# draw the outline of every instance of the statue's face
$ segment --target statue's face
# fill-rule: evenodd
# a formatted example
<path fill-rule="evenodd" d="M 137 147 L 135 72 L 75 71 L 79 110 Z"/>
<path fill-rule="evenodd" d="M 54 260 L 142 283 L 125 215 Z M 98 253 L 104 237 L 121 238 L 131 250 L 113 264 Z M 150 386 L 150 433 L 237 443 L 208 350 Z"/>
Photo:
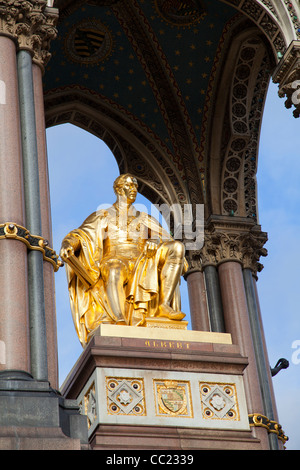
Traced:
<path fill-rule="evenodd" d="M 123 195 L 131 202 L 134 202 L 136 198 L 137 194 L 137 189 L 138 187 L 136 179 L 131 177 L 127 177 L 122 186 L 123 191 Z"/>

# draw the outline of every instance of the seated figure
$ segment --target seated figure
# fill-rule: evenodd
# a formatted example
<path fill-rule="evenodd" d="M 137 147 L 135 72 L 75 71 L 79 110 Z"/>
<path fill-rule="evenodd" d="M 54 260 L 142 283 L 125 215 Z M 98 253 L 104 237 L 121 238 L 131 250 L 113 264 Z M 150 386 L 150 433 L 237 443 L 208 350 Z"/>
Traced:
<path fill-rule="evenodd" d="M 79 228 L 70 232 L 63 240 L 60 254 L 66 265 L 71 308 L 75 327 L 81 344 L 85 346 L 93 333 L 101 323 L 108 323 L 135 326 L 145 326 L 147 318 L 162 317 L 168 321 L 181 320 L 186 316 L 180 309 L 180 300 L 179 283 L 181 275 L 187 270 L 184 245 L 170 236 L 155 219 L 146 213 L 137 211 L 133 205 L 136 198 L 138 186 L 136 179 L 127 173 L 118 177 L 114 183 L 114 190 L 118 200 L 108 209 L 100 210 L 90 215 Z"/>

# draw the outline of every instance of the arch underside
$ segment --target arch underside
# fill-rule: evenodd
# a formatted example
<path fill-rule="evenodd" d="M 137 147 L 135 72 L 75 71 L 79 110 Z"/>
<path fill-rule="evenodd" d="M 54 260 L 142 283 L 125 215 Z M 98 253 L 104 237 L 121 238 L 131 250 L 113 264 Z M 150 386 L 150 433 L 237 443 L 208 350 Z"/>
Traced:
<path fill-rule="evenodd" d="M 276 64 L 275 52 L 284 51 L 286 47 L 284 36 L 276 19 L 277 11 L 266 11 L 266 6 L 256 2 L 234 0 L 220 3 L 229 4 L 240 11 L 226 9 L 227 19 L 220 30 L 213 56 L 209 57 L 210 67 L 204 88 L 200 90 L 196 80 L 190 88 L 190 97 L 181 83 L 190 79 L 188 74 L 179 75 L 166 50 L 166 46 L 160 42 L 152 22 L 136 0 L 123 2 L 96 2 L 100 11 L 99 4 L 113 15 L 120 28 L 119 36 L 125 34 L 132 55 L 137 61 L 151 92 L 156 109 L 156 119 L 159 129 L 143 118 L 139 107 L 128 108 L 114 97 L 123 93 L 121 88 L 111 96 L 93 89 L 88 79 L 83 85 L 76 73 L 74 80 L 55 87 L 51 82 L 51 72 L 46 80 L 45 95 L 46 125 L 51 126 L 68 122 L 77 125 L 104 140 L 115 156 L 121 172 L 130 172 L 136 176 L 140 184 L 140 192 L 154 204 L 205 204 L 205 216 L 216 215 L 233 215 L 251 218 L 257 222 L 256 174 L 259 137 L 265 99 L 269 80 Z M 77 12 L 75 2 L 71 6 L 64 2 L 65 6 L 61 14 L 62 30 L 67 19 Z M 191 64 L 195 56 L 185 47 L 186 61 Z M 176 26 L 177 35 L 189 34 L 187 28 Z M 60 74 L 55 55 L 52 61 L 56 74 Z M 199 28 L 208 19 L 203 19 L 188 30 Z M 110 62 L 106 61 L 102 68 L 109 71 Z M 167 27 L 166 22 L 159 18 L 165 32 Z M 81 8 L 86 2 L 80 0 L 76 6 Z M 94 75 L 100 66 L 100 62 L 93 70 Z M 269 26 L 262 32 L 267 19 Z M 93 6 L 95 12 L 95 1 L 88 1 Z M 199 117 L 195 118 L 199 103 Z M 81 66 L 82 73 L 89 68 Z M 150 2 L 158 5 L 162 2 Z"/>

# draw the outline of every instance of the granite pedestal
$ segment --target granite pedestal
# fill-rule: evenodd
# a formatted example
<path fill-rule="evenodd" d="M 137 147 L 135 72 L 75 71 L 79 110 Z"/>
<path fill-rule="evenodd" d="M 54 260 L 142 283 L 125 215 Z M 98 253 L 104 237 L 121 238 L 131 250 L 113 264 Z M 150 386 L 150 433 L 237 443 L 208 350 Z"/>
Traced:
<path fill-rule="evenodd" d="M 257 450 L 263 448 L 260 440 L 250 429 L 245 395 L 243 373 L 248 364 L 247 358 L 241 355 L 237 346 L 233 345 L 230 334 L 165 329 L 159 328 L 144 328 L 109 325 L 101 325 L 99 329 L 81 355 L 62 386 L 61 393 L 67 399 L 76 400 L 88 422 L 89 446 L 93 450 L 166 449 L 174 450 L 183 449 L 250 449 Z"/>
<path fill-rule="evenodd" d="M 0 373 L 0 450 L 79 450 L 88 448 L 87 427 L 86 418 L 79 413 L 79 408 L 76 401 L 66 399 L 49 386 L 49 382 L 34 380 L 29 373 L 13 370 L 15 371 L 5 371 Z"/>

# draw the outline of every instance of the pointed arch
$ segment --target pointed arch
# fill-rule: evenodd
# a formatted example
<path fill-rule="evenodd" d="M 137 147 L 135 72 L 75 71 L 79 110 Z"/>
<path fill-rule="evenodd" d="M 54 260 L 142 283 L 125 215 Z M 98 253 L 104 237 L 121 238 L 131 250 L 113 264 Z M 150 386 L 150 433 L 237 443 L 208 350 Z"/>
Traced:
<path fill-rule="evenodd" d="M 126 115 L 120 111 L 116 110 L 96 94 L 78 86 L 74 86 L 55 90 L 45 95 L 46 127 L 64 123 L 70 123 L 82 128 L 103 140 L 109 147 L 116 159 L 121 173 L 128 172 L 132 173 L 139 181 L 140 193 L 154 204 L 185 204 L 189 202 L 189 197 L 187 191 L 183 186 L 181 177 L 171 159 L 171 155 L 167 148 L 161 141 L 157 142 L 157 138 L 148 128 L 142 129 L 140 123 L 134 124 L 131 118 L 126 119 Z"/>

